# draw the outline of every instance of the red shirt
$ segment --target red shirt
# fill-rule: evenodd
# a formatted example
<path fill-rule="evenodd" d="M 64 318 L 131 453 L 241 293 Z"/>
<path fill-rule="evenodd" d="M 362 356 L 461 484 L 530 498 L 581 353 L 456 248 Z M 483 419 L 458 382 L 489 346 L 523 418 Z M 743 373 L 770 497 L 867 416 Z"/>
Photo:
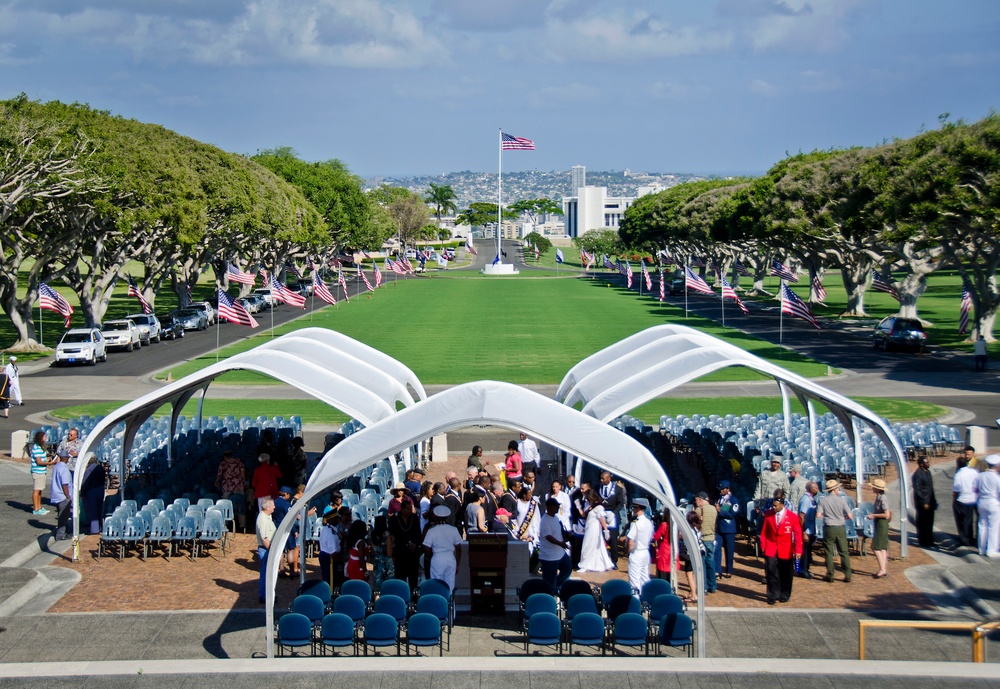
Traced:
<path fill-rule="evenodd" d="M 277 481 L 282 476 L 279 468 L 275 465 L 266 464 L 262 464 L 253 472 L 252 483 L 255 498 L 272 497 L 277 497 L 278 486 Z"/>
<path fill-rule="evenodd" d="M 765 557 L 776 557 L 780 559 L 791 559 L 794 551 L 794 556 L 801 556 L 803 549 L 803 540 L 801 526 L 798 515 L 787 509 L 783 510 L 783 517 L 779 525 L 774 509 L 766 511 L 760 537 L 761 549 Z"/>

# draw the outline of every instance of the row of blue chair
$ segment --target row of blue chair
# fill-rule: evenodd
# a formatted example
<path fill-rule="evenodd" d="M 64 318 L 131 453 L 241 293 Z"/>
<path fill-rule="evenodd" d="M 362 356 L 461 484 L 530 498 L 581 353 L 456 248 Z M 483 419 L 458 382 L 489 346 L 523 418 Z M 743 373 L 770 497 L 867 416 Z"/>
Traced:
<path fill-rule="evenodd" d="M 532 645 L 556 647 L 558 653 L 562 655 L 564 644 L 568 644 L 569 654 L 573 655 L 575 646 L 600 648 L 603 656 L 609 648 L 613 654 L 618 646 L 642 648 L 648 656 L 652 644 L 658 656 L 663 646 L 686 648 L 689 658 L 693 651 L 693 622 L 686 614 L 677 612 L 666 614 L 658 621 L 656 634 L 651 632 L 646 618 L 637 613 L 624 613 L 619 616 L 614 626 L 609 628 L 601 616 L 594 613 L 582 613 L 575 616 L 567 629 L 558 616 L 550 612 L 542 612 L 532 616 L 528 622 L 524 640 L 525 653 L 529 653 Z"/>
<path fill-rule="evenodd" d="M 400 644 L 405 640 L 407 656 L 412 646 L 418 648 L 439 647 L 439 656 L 443 656 L 442 622 L 436 615 L 428 613 L 416 613 L 409 617 L 404 627 L 393 615 L 377 612 L 367 615 L 360 624 L 347 614 L 335 612 L 324 615 L 317 626 L 306 614 L 293 612 L 283 615 L 278 621 L 276 639 L 279 655 L 284 655 L 284 648 L 294 650 L 308 647 L 311 655 L 315 655 L 318 647 L 324 656 L 328 649 L 335 650 L 350 646 L 356 655 L 359 644 L 363 645 L 365 657 L 370 646 L 374 649 L 396 647 L 396 655 L 400 656 Z"/>

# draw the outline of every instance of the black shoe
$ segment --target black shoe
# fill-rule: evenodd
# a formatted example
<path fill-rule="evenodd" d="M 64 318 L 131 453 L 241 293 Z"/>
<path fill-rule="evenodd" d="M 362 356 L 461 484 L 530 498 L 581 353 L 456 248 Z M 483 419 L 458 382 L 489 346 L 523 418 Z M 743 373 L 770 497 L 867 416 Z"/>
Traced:
<path fill-rule="evenodd" d="M 776 601 L 773 599 L 768 599 L 767 602 L 767 604 L 772 606 L 775 605 Z"/>
<path fill-rule="evenodd" d="M 789 598 L 787 597 L 782 597 L 778 599 L 780 603 L 785 603 L 789 601 Z"/>
<path fill-rule="evenodd" d="M 850 583 L 851 581 L 851 577 L 849 576 L 845 576 L 844 581 L 844 583 Z"/>
<path fill-rule="evenodd" d="M 828 583 L 833 583 L 834 579 L 833 576 L 828 575 L 824 577 L 824 581 L 826 581 Z"/>

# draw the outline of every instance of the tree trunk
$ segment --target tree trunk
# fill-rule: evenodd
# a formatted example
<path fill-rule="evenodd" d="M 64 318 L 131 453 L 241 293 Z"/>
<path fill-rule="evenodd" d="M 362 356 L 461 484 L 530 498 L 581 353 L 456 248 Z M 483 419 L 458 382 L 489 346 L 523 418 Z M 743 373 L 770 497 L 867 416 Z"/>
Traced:
<path fill-rule="evenodd" d="M 862 317 L 867 315 L 864 307 L 865 284 L 868 271 L 867 265 L 859 264 L 851 264 L 853 265 L 841 268 L 842 281 L 847 295 L 847 309 L 840 315 Z"/>
<path fill-rule="evenodd" d="M 911 273 L 900 282 L 895 283 L 897 292 L 899 299 L 899 315 L 906 318 L 919 319 L 917 308 L 917 301 L 926 289 L 926 274 L 915 274 Z"/>

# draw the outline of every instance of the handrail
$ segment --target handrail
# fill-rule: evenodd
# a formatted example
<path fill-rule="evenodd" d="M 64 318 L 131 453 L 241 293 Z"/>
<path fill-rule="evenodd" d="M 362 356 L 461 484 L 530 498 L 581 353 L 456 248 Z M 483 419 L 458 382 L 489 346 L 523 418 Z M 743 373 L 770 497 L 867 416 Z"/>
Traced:
<path fill-rule="evenodd" d="M 897 628 L 951 630 L 966 630 L 971 632 L 972 650 L 972 662 L 979 663 L 985 662 L 985 639 L 992 632 L 1000 629 L 1000 618 L 996 618 L 977 622 L 939 621 L 899 620 L 886 620 L 864 619 L 859 620 L 859 660 L 865 660 L 865 632 L 867 628 Z"/>

